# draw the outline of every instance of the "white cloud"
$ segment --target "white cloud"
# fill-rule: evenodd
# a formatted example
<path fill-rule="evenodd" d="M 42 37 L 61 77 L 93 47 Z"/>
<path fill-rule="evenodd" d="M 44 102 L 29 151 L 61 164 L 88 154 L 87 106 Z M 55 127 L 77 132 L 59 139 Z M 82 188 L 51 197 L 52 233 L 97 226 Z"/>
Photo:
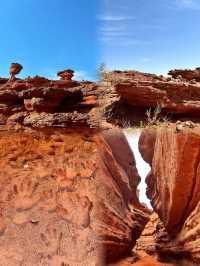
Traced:
<path fill-rule="evenodd" d="M 98 17 L 101 22 L 99 28 L 99 38 L 100 44 L 105 47 L 103 48 L 105 49 L 109 47 L 124 47 L 140 45 L 141 41 L 136 39 L 133 35 L 133 29 L 132 24 L 133 24 L 131 20 L 135 20 L 135 17 L 125 13 L 126 14 L 120 14 L 119 11 L 114 10 L 110 9 L 110 15 L 108 12 Z"/>
<path fill-rule="evenodd" d="M 176 0 L 176 2 L 177 6 L 181 8 L 194 9 L 200 9 L 200 4 L 199 0 L 198 1 L 196 0 Z"/>
<path fill-rule="evenodd" d="M 131 36 L 129 36 L 125 34 L 124 35 L 119 33 L 118 34 L 114 34 L 102 36 L 99 39 L 102 44 L 103 45 L 107 48 L 108 47 L 131 47 L 140 45 L 144 45 L 148 43 L 147 41 L 143 41 L 135 39 Z"/>
<path fill-rule="evenodd" d="M 75 71 L 74 75 L 74 79 L 77 80 L 92 80 L 92 79 L 88 74 L 86 71 L 80 70 L 76 70 L 78 71 Z"/>
<path fill-rule="evenodd" d="M 103 34 L 115 32 L 124 32 L 126 30 L 126 26 L 121 23 L 120 24 L 120 25 L 117 24 L 113 25 L 109 25 L 105 24 L 100 27 L 99 30 L 101 34 Z"/>
<path fill-rule="evenodd" d="M 152 58 L 146 57 L 142 58 L 141 57 L 141 61 L 145 63 L 151 62 L 152 60 Z"/>
<path fill-rule="evenodd" d="M 100 15 L 99 17 L 98 15 L 98 19 L 101 21 L 108 22 L 119 22 L 129 20 L 131 20 L 135 18 L 131 16 L 112 15 Z"/>

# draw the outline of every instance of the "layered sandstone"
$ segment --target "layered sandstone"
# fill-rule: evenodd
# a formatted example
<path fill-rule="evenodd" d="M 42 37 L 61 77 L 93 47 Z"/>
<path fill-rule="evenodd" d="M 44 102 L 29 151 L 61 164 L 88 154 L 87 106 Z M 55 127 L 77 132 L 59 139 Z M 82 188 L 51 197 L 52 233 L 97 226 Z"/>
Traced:
<path fill-rule="evenodd" d="M 183 124 L 182 127 L 179 125 L 162 127 L 155 132 L 156 136 L 154 148 L 151 141 L 149 141 L 149 149 L 151 145 L 154 150 L 152 164 L 152 171 L 149 175 L 147 181 L 149 186 L 148 191 L 148 195 L 151 200 L 152 205 L 154 209 L 159 215 L 169 233 L 177 232 L 181 227 L 187 218 L 196 206 L 200 198 L 199 187 L 200 178 L 199 169 L 200 158 L 199 154 L 200 148 L 200 140 L 199 127 L 193 128 Z M 146 139 L 149 139 L 149 134 L 147 130 Z"/>
<path fill-rule="evenodd" d="M 172 78 L 168 77 L 160 76 L 152 74 L 142 73 L 135 71 L 115 71 L 107 74 L 106 79 L 110 81 L 114 89 L 120 97 L 120 101 L 119 101 L 122 105 L 127 103 L 128 106 L 144 108 L 154 108 L 159 105 L 162 110 L 165 111 L 172 112 L 176 114 L 189 114 L 192 116 L 198 116 L 200 109 L 200 83 L 198 78 L 192 79 L 184 79 L 179 77 L 179 75 L 174 75 L 172 74 Z M 169 73 L 175 73 L 173 71 Z M 183 70 L 181 73 L 185 73 Z M 126 106 L 123 108 L 126 109 Z M 197 70 L 199 74 L 199 70 Z"/>
<path fill-rule="evenodd" d="M 0 86 L 0 124 L 14 124 L 19 123 L 26 126 L 38 127 L 55 126 L 64 127 L 73 125 L 85 125 L 93 127 L 98 125 L 98 120 L 93 113 L 93 109 L 98 106 L 98 102 L 99 92 L 96 84 L 91 82 L 79 82 L 71 80 L 49 80 L 43 77 L 36 76 L 32 78 L 30 77 L 23 80 L 13 80 L 9 81 L 5 79 L 1 79 Z"/>
<path fill-rule="evenodd" d="M 156 249 L 156 234 L 158 231 L 158 224 L 160 221 L 158 215 L 154 212 L 153 212 L 150 217 L 150 218 L 143 231 L 140 237 L 137 241 L 137 243 L 135 247 L 135 251 L 138 252 L 144 252 L 147 254 L 151 255 L 155 255 L 157 250 Z"/>
<path fill-rule="evenodd" d="M 170 75 L 174 78 L 184 79 L 187 80 L 191 80 L 200 82 L 200 68 L 197 68 L 193 70 L 189 69 L 177 69 L 169 71 L 169 75 Z"/>
<path fill-rule="evenodd" d="M 163 224 L 159 229 L 154 236 L 155 240 L 154 244 L 156 248 L 156 252 L 162 256 L 167 256 L 172 258 L 176 257 L 183 258 L 189 263 L 185 265 L 199 265 L 200 261 L 200 244 L 199 223 L 200 211 L 200 207 L 199 202 L 196 207 L 192 213 L 188 216 L 180 231 L 176 235 L 175 237 L 171 238 L 169 234 L 166 231 Z M 158 224 L 162 224 L 161 222 Z"/>
<path fill-rule="evenodd" d="M 143 250 L 150 253 L 157 254 L 163 254 L 167 257 L 180 256 L 186 259 L 191 258 L 192 261 L 200 259 L 199 240 L 199 222 L 200 209 L 199 205 L 200 199 L 199 187 L 200 177 L 199 167 L 200 163 L 200 130 L 199 126 L 188 122 L 182 123 L 179 122 L 174 125 L 162 126 L 156 129 L 146 130 L 142 134 L 139 145 L 144 159 L 151 164 L 152 169 L 148 176 L 146 181 L 148 185 L 147 194 L 155 211 L 158 214 L 159 218 L 154 214 L 152 216 L 137 244 L 138 250 Z"/>

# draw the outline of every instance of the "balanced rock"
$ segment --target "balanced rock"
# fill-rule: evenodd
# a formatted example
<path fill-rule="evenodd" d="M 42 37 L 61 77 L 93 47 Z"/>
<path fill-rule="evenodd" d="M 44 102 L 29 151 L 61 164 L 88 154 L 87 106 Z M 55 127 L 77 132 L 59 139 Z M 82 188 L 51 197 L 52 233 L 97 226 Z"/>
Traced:
<path fill-rule="evenodd" d="M 13 81 L 17 78 L 15 76 L 20 73 L 23 68 L 23 66 L 21 64 L 17 63 L 12 63 L 10 67 L 9 74 L 10 72 L 10 79 L 8 80 Z"/>
<path fill-rule="evenodd" d="M 57 73 L 57 77 L 58 76 L 63 80 L 70 80 L 68 81 L 72 80 L 72 79 L 74 75 L 74 71 L 70 69 L 66 69 L 66 70 L 61 71 Z"/>

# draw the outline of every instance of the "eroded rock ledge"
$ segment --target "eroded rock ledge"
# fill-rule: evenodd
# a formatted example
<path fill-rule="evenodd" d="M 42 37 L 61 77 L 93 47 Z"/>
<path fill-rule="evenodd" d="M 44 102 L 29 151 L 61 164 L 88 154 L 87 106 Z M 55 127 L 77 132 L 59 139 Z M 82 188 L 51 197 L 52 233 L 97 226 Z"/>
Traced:
<path fill-rule="evenodd" d="M 110 121 L 119 125 L 123 126 L 123 119 L 130 123 L 138 120 L 144 122 L 147 109 L 152 108 L 152 110 L 158 106 L 163 112 L 173 118 L 178 116 L 181 117 L 186 116 L 199 118 L 200 109 L 200 73 L 199 68 L 195 70 L 178 70 L 170 71 L 168 77 L 160 76 L 153 74 L 143 73 L 135 71 L 119 71 L 109 72 L 104 75 L 104 82 L 110 85 L 119 97 L 109 111 L 110 117 Z"/>
<path fill-rule="evenodd" d="M 173 77 L 167 77 L 133 71 L 117 71 L 104 73 L 104 79 L 100 82 L 96 83 L 87 81 L 80 82 L 72 80 L 74 71 L 70 69 L 58 72 L 59 80 L 51 80 L 38 76 L 32 78 L 30 77 L 22 80 L 15 77 L 20 71 L 22 66 L 15 63 L 10 71 L 11 75 L 10 79 L 0 78 L 0 124 L 20 123 L 23 125 L 36 127 L 55 126 L 63 127 L 74 124 L 81 125 L 87 125 L 91 127 L 104 127 L 102 124 L 109 126 L 106 121 L 123 127 L 127 124 L 134 124 L 135 120 L 144 122 L 146 118 L 146 109 L 159 107 L 163 113 L 169 112 L 172 117 L 175 115 L 186 115 L 198 118 L 200 111 L 200 90 L 199 69 L 193 70 L 176 70 L 168 72 Z"/>
<path fill-rule="evenodd" d="M 91 82 L 80 82 L 69 80 L 57 80 L 53 81 L 39 76 L 33 78 L 29 78 L 22 80 L 14 80 L 9 81 L 5 79 L 1 79 L 0 84 L 0 124 L 11 124 L 20 123 L 23 125 L 35 127 L 56 126 L 64 127 L 75 124 L 80 125 L 97 126 L 98 121 L 92 113 L 92 109 L 98 106 L 98 97 L 99 95 L 96 84 Z"/>

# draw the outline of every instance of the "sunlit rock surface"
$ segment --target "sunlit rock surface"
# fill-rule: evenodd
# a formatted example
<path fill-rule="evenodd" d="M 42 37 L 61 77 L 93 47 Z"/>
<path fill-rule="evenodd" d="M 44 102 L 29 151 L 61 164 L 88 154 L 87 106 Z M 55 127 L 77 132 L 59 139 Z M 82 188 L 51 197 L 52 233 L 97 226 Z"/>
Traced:
<path fill-rule="evenodd" d="M 133 155 L 122 132 L 113 130 L 102 132 L 83 127 L 62 129 L 53 129 L 9 128 L 1 127 L 0 138 L 1 149 L 0 154 L 0 202 L 1 206 L 0 227 L 1 236 L 0 251 L 1 265 L 63 265 L 67 263 L 67 265 L 106 265 L 106 261 L 112 261 L 130 253 L 137 239 L 140 235 L 148 219 L 149 212 L 139 203 L 136 193 L 137 186 L 140 179 L 137 172 Z"/>
<path fill-rule="evenodd" d="M 65 127 L 73 125 L 86 125 L 90 127 L 98 127 L 101 122 L 99 116 L 97 115 L 100 95 L 97 84 L 87 81 L 80 82 L 71 80 L 71 78 L 64 78 L 60 80 L 49 80 L 43 77 L 37 76 L 35 77 L 31 77 L 21 80 L 13 78 L 11 80 L 3 79 L 0 80 L 0 124 L 14 124 L 18 123 L 26 126 L 37 127 Z"/>
<path fill-rule="evenodd" d="M 172 77 L 166 77 L 153 74 L 143 73 L 135 71 L 118 71 L 108 72 L 105 78 L 113 87 L 113 89 L 120 97 L 113 106 L 112 111 L 113 113 L 112 118 L 115 123 L 122 125 L 124 121 L 120 121 L 120 116 L 124 119 L 137 120 L 138 115 L 143 122 L 145 118 L 144 114 L 146 109 L 158 107 L 159 105 L 163 112 L 169 112 L 178 115 L 176 114 L 188 115 L 192 117 L 199 117 L 200 105 L 200 88 L 199 69 L 196 70 L 191 70 L 170 71 Z M 138 113 L 135 118 L 134 113 Z M 139 111 L 141 108 L 141 114 Z M 125 114 L 117 113 L 121 112 Z"/>
<path fill-rule="evenodd" d="M 143 249 L 150 252 L 174 256 L 180 255 L 186 258 L 191 258 L 192 261 L 200 260 L 199 238 L 199 222 L 200 209 L 199 207 L 200 193 L 199 187 L 200 177 L 199 169 L 200 159 L 199 153 L 200 149 L 200 127 L 196 125 L 187 122 L 183 123 L 178 122 L 174 125 L 164 126 L 154 130 L 155 136 L 151 135 L 148 130 L 144 131 L 140 144 L 145 143 L 148 151 L 152 147 L 153 151 L 152 170 L 148 176 L 146 181 L 148 185 L 147 195 L 151 200 L 152 206 L 157 213 L 159 218 L 153 215 L 143 232 L 142 236 L 138 242 L 138 248 Z M 149 162 L 151 156 L 147 157 Z"/>

